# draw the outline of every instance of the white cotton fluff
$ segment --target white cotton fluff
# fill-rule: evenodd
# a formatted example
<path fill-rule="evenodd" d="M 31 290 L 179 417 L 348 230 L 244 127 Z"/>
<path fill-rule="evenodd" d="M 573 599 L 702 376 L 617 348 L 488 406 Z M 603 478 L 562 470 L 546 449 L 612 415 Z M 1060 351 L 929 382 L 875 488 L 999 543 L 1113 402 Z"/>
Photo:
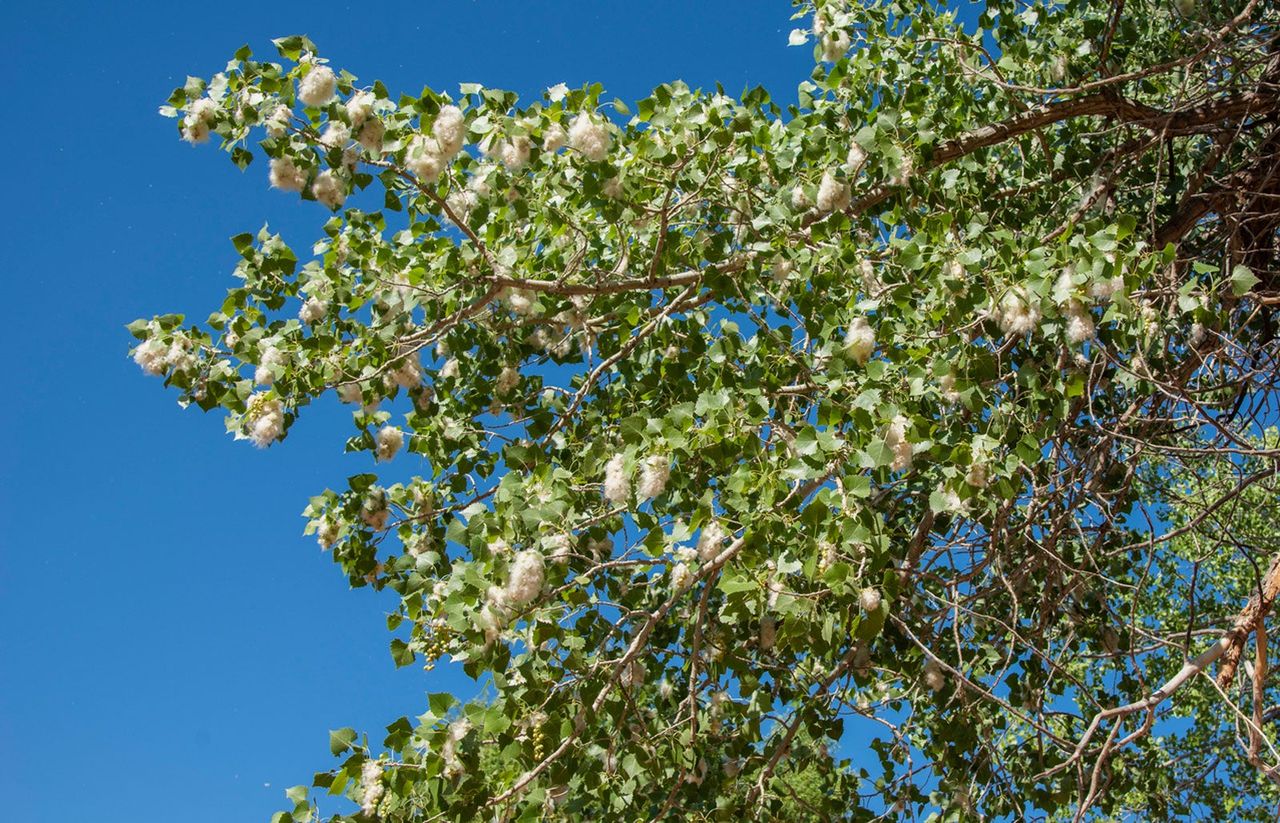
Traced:
<path fill-rule="evenodd" d="M 512 288 L 507 291 L 504 296 L 507 303 L 511 310 L 517 314 L 523 316 L 529 315 L 533 309 L 536 298 L 534 294 L 531 290 L 519 288 Z"/>
<path fill-rule="evenodd" d="M 623 186 L 621 173 L 606 180 L 602 186 L 601 192 L 608 198 L 613 199 L 620 199 L 623 193 Z"/>
<path fill-rule="evenodd" d="M 495 390 L 498 395 L 504 395 L 508 394 L 517 386 L 520 381 L 520 375 L 518 370 L 512 366 L 507 366 L 502 369 L 495 382 Z"/>
<path fill-rule="evenodd" d="M 334 521 L 326 517 L 321 519 L 318 524 L 317 531 L 317 541 L 322 550 L 327 550 L 333 547 L 338 541 L 340 534 L 340 526 Z"/>
<path fill-rule="evenodd" d="M 984 456 L 976 455 L 966 471 L 965 480 L 967 484 L 976 488 L 985 488 L 988 483 L 988 472 Z"/>
<path fill-rule="evenodd" d="M 344 147 L 350 142 L 351 136 L 351 129 L 343 122 L 338 120 L 334 120 L 329 122 L 321 136 L 320 141 L 324 146 L 331 148 L 339 148 Z"/>
<path fill-rule="evenodd" d="M 776 283 L 783 283 L 790 277 L 794 270 L 794 263 L 783 257 L 778 257 L 773 260 L 771 272 L 772 278 Z"/>
<path fill-rule="evenodd" d="M 955 403 L 960 399 L 960 395 L 956 387 L 956 378 L 954 374 L 945 374 L 938 379 L 939 392 L 943 400 L 949 403 Z"/>
<path fill-rule="evenodd" d="M 268 346 L 262 353 L 259 364 L 255 370 L 254 378 L 257 383 L 266 386 L 272 385 L 275 377 L 271 367 L 280 367 L 285 365 L 287 361 L 286 355 L 274 346 Z"/>
<path fill-rule="evenodd" d="M 933 510 L 937 513 L 949 512 L 957 514 L 963 514 L 967 511 L 967 506 L 961 499 L 957 491 L 940 484 L 937 489 L 937 494 L 940 500 L 939 506 Z"/>
<path fill-rule="evenodd" d="M 946 675 L 940 666 L 931 659 L 925 666 L 923 670 L 923 676 L 925 684 L 929 689 L 935 692 L 941 691 L 946 686 Z"/>
<path fill-rule="evenodd" d="M 784 588 L 777 572 L 777 563 L 773 560 L 767 560 L 765 566 L 769 573 L 766 584 L 766 590 L 768 594 L 766 601 L 766 605 L 768 609 L 772 609 L 776 608 L 778 599 L 783 592 Z"/>
<path fill-rule="evenodd" d="M 179 371 L 185 371 L 195 367 L 197 360 L 191 349 L 192 343 L 185 335 L 178 334 L 166 352 L 164 360 L 165 365 Z"/>
<path fill-rule="evenodd" d="M 215 119 L 219 106 L 216 100 L 206 96 L 198 99 L 190 105 L 188 112 L 188 116 L 192 116 L 197 120 L 211 121 Z"/>
<path fill-rule="evenodd" d="M 671 585 L 674 590 L 679 591 L 683 590 L 692 584 L 695 577 L 695 571 L 686 563 L 680 562 L 671 568 L 670 575 Z"/>
<path fill-rule="evenodd" d="M 720 553 L 726 534 L 719 522 L 713 520 L 702 527 L 697 544 L 697 552 L 700 559 L 704 562 L 710 562 Z"/>
<path fill-rule="evenodd" d="M 504 618 L 501 613 L 503 607 L 500 605 L 486 604 L 475 614 L 474 621 L 475 627 L 483 632 L 487 643 L 493 643 L 498 637 L 505 622 Z"/>
<path fill-rule="evenodd" d="M 442 367 L 437 376 L 441 379 L 451 379 L 459 377 L 460 364 L 456 358 L 449 358 Z"/>
<path fill-rule="evenodd" d="M 637 497 L 642 500 L 653 498 L 662 494 L 666 487 L 670 474 L 671 467 L 669 458 L 665 455 L 655 454 L 646 458 L 642 464 L 640 479 L 637 488 Z"/>
<path fill-rule="evenodd" d="M 1074 298 L 1075 285 L 1073 281 L 1074 273 L 1074 268 L 1068 264 L 1059 275 L 1052 290 L 1052 298 L 1056 303 L 1063 304 L 1071 302 Z"/>
<path fill-rule="evenodd" d="M 692 785 L 701 785 L 704 781 L 709 770 L 709 766 L 705 758 L 700 758 L 695 766 L 695 768 L 686 775 L 686 782 Z"/>
<path fill-rule="evenodd" d="M 151 376 L 162 376 L 165 372 L 168 349 L 160 340 L 152 338 L 141 343 L 133 352 L 133 360 L 145 373 Z"/>
<path fill-rule="evenodd" d="M 469 719 L 464 717 L 454 721 L 448 728 L 448 735 L 441 748 L 441 757 L 444 764 L 444 776 L 455 779 L 465 773 L 466 769 L 457 753 L 457 745 L 462 742 L 472 729 L 472 725 Z"/>
<path fill-rule="evenodd" d="M 508 583 L 504 592 L 505 602 L 513 606 L 519 606 L 529 603 L 541 593 L 545 580 L 545 561 L 542 554 L 535 549 L 525 549 L 516 554 L 510 568 Z"/>
<path fill-rule="evenodd" d="M 275 138 L 283 137 L 286 133 L 292 117 L 292 111 L 289 106 L 282 104 L 275 108 L 264 124 L 265 129 L 270 137 Z"/>
<path fill-rule="evenodd" d="M 823 58 L 829 62 L 834 62 L 845 56 L 851 44 L 851 39 L 849 33 L 843 29 L 838 29 L 827 32 L 822 39 Z"/>
<path fill-rule="evenodd" d="M 1089 295 L 1100 302 L 1112 299 L 1115 295 L 1124 291 L 1124 281 L 1122 275 L 1116 275 L 1110 278 L 1099 278 L 1091 281 L 1089 285 Z"/>
<path fill-rule="evenodd" d="M 360 127 L 356 137 L 357 142 L 368 151 L 375 154 L 380 154 L 382 150 L 385 128 L 381 120 L 374 118 L 370 118 Z"/>
<path fill-rule="evenodd" d="M 190 105 L 183 122 L 182 135 L 184 140 L 193 144 L 203 143 L 207 141 L 218 110 L 218 104 L 210 98 L 202 97 Z"/>
<path fill-rule="evenodd" d="M 446 199 L 446 206 L 458 220 L 465 222 L 469 217 L 472 210 L 478 203 L 478 196 L 472 191 L 454 191 Z"/>
<path fill-rule="evenodd" d="M 271 158 L 269 176 L 271 186 L 284 191 L 301 192 L 305 186 L 307 175 L 304 169 L 298 167 L 291 158 L 285 157 Z"/>
<path fill-rule="evenodd" d="M 767 615 L 761 619 L 759 635 L 759 645 L 762 650 L 770 650 L 776 644 L 776 635 L 777 627 L 776 620 L 771 616 Z"/>
<path fill-rule="evenodd" d="M 907 436 L 910 422 L 905 416 L 899 415 L 888 425 L 884 438 L 885 446 L 892 452 L 893 458 L 890 467 L 892 471 L 900 471 L 910 467 L 913 460 L 913 447 Z"/>
<path fill-rule="evenodd" d="M 562 563 L 567 561 L 572 553 L 573 543 L 573 538 L 571 534 L 560 533 L 543 539 L 543 544 L 549 551 L 549 559 L 555 563 Z"/>
<path fill-rule="evenodd" d="M 549 100 L 554 103 L 562 100 L 568 95 L 569 90 L 566 84 L 562 82 L 547 88 L 545 93 Z"/>
<path fill-rule="evenodd" d="M 611 503 L 618 506 L 626 506 L 630 497 L 630 479 L 626 471 L 624 455 L 617 454 L 606 463 L 603 494 L 606 500 Z"/>
<path fill-rule="evenodd" d="M 543 151 L 549 154 L 555 152 L 566 145 L 568 137 L 564 129 L 558 124 L 552 124 L 544 130 L 542 147 Z"/>
<path fill-rule="evenodd" d="M 307 107 L 318 107 L 326 105 L 335 98 L 337 87 L 337 77 L 329 67 L 320 65 L 313 65 L 299 84 L 298 97 Z"/>
<path fill-rule="evenodd" d="M 372 114 L 376 99 L 372 92 L 366 91 L 358 91 L 349 98 L 345 105 L 346 112 L 353 128 L 359 129 Z"/>
<path fill-rule="evenodd" d="M 588 540 L 586 548 L 589 555 L 596 558 L 603 558 L 607 559 L 612 557 L 614 549 L 614 543 L 611 537 L 605 536 Z"/>
<path fill-rule="evenodd" d="M 257 393 L 249 398 L 249 415 L 248 436 L 256 447 L 265 448 L 278 439 L 284 430 L 284 411 L 282 402 L 277 398 L 268 398 L 262 393 Z"/>
<path fill-rule="evenodd" d="M 620 685 L 624 688 L 629 689 L 644 682 L 646 673 L 644 665 L 638 660 L 633 660 L 623 668 L 619 680 Z"/>
<path fill-rule="evenodd" d="M 860 364 L 865 364 L 871 356 L 874 350 L 876 341 L 875 332 L 871 327 L 865 317 L 858 316 L 852 321 L 846 333 L 844 340 L 845 350 L 851 359 Z"/>
<path fill-rule="evenodd" d="M 363 402 L 363 395 L 361 386 L 356 383 L 347 383 L 337 387 L 336 391 L 341 402 L 346 403 L 359 403 Z"/>
<path fill-rule="evenodd" d="M 874 265 L 871 260 L 863 258 L 859 263 L 859 272 L 864 292 L 867 296 L 873 296 L 879 293 L 883 288 L 883 284 L 878 275 Z"/>
<path fill-rule="evenodd" d="M 387 528 L 387 522 L 392 514 L 389 508 L 379 508 L 361 512 L 360 517 L 373 531 L 380 531 Z"/>
<path fill-rule="evenodd" d="M 374 760 L 366 760 L 362 766 L 361 779 L 363 790 L 361 808 L 364 814 L 370 816 L 376 814 L 377 806 L 384 794 L 386 788 L 380 783 L 383 772 L 381 764 Z"/>
<path fill-rule="evenodd" d="M 1080 302 L 1072 300 L 1067 306 L 1066 315 L 1068 319 L 1067 328 L 1067 338 L 1073 344 L 1081 344 L 1093 338 L 1095 333 L 1095 325 L 1091 315 Z"/>
<path fill-rule="evenodd" d="M 433 183 L 437 181 L 449 161 L 442 150 L 436 138 L 419 135 L 412 139 L 406 152 L 405 165 L 414 175 L 424 182 Z"/>
<path fill-rule="evenodd" d="M 1053 81 L 1060 84 L 1066 81 L 1069 66 L 1068 59 L 1065 54 L 1057 54 L 1050 62 L 1050 76 Z"/>
<path fill-rule="evenodd" d="M 611 139 L 608 129 L 587 113 L 579 113 L 572 122 L 568 134 L 571 147 L 582 154 L 589 160 L 595 162 L 603 161 L 608 155 Z"/>
<path fill-rule="evenodd" d="M 316 296 L 310 296 L 304 302 L 302 307 L 300 308 L 298 317 L 300 321 L 309 325 L 313 325 L 323 319 L 328 310 L 328 302 Z"/>
<path fill-rule="evenodd" d="M 872 663 L 869 649 L 864 644 L 857 644 L 855 648 L 852 667 L 856 676 L 860 678 L 865 678 L 870 675 L 872 668 L 871 663 Z"/>
<path fill-rule="evenodd" d="M 836 546 L 832 541 L 823 539 L 819 542 L 818 547 L 819 552 L 818 569 L 820 573 L 825 573 L 835 563 L 838 558 L 838 551 Z"/>
<path fill-rule="evenodd" d="M 405 437 L 404 432 L 395 426 L 387 425 L 380 429 L 376 436 L 376 443 L 375 456 L 378 461 L 384 462 L 393 459 L 403 445 Z"/>
<path fill-rule="evenodd" d="M 411 355 L 403 359 L 396 368 L 389 372 L 388 376 L 394 384 L 402 388 L 409 389 L 416 388 L 421 385 L 422 380 L 420 367 L 415 355 Z"/>
<path fill-rule="evenodd" d="M 312 184 L 311 191 L 316 200 L 331 210 L 335 210 L 343 205 L 347 196 L 344 183 L 331 168 L 320 173 Z"/>
<path fill-rule="evenodd" d="M 792 208 L 798 211 L 802 211 L 808 209 L 812 204 L 807 194 L 801 185 L 796 185 L 791 190 L 790 200 Z"/>
<path fill-rule="evenodd" d="M 390 510 L 387 505 L 385 490 L 375 486 L 365 497 L 360 510 L 360 519 L 371 528 L 378 531 L 385 529 L 390 516 Z"/>
<path fill-rule="evenodd" d="M 818 210 L 825 213 L 840 211 L 848 207 L 851 201 L 851 191 L 848 185 L 835 177 L 830 171 L 824 173 L 819 186 L 816 202 Z"/>
<path fill-rule="evenodd" d="M 529 162 L 532 143 L 528 136 L 519 135 L 503 141 L 499 146 L 499 157 L 504 166 L 511 171 L 516 171 L 524 167 Z"/>
<path fill-rule="evenodd" d="M 446 105 L 440 109 L 433 124 L 432 131 L 441 151 L 447 159 L 451 159 L 460 152 L 465 141 L 467 128 L 464 115 L 458 107 L 453 105 Z"/>
<path fill-rule="evenodd" d="M 902 158 L 896 174 L 893 179 L 893 184 L 899 186 L 905 186 L 910 180 L 914 174 L 915 170 L 915 160 L 913 155 L 904 150 Z"/>
<path fill-rule="evenodd" d="M 869 613 L 878 610 L 882 602 L 882 596 L 880 590 L 874 587 L 867 587 L 862 590 L 859 597 L 859 601 L 862 611 Z"/>
<path fill-rule="evenodd" d="M 850 174 L 856 174 L 865 164 L 868 158 L 866 151 L 856 142 L 851 145 L 846 160 L 846 167 Z"/>
<path fill-rule="evenodd" d="M 492 191 L 492 187 L 490 183 L 489 178 L 494 169 L 493 164 L 482 164 L 475 169 L 467 183 L 467 189 L 479 197 L 486 197 L 490 195 Z"/>
<path fill-rule="evenodd" d="M 1030 333 L 1038 327 L 1041 317 L 1041 311 L 1024 287 L 1017 287 L 1007 292 L 1001 301 L 997 313 L 999 325 L 1005 334 L 1020 335 Z"/>

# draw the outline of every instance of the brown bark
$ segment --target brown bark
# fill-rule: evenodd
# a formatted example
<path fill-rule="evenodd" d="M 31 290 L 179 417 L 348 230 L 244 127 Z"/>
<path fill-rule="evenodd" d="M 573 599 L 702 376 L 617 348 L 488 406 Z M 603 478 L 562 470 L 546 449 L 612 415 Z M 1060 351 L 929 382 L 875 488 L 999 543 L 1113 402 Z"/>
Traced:
<path fill-rule="evenodd" d="M 1229 643 L 1221 658 L 1221 664 L 1217 680 L 1218 684 L 1225 688 L 1234 677 L 1247 640 L 1271 610 L 1275 599 L 1280 592 L 1280 556 L 1276 556 L 1272 561 L 1260 584 L 1258 592 L 1253 595 L 1246 606 L 1237 617 L 1228 635 Z"/>

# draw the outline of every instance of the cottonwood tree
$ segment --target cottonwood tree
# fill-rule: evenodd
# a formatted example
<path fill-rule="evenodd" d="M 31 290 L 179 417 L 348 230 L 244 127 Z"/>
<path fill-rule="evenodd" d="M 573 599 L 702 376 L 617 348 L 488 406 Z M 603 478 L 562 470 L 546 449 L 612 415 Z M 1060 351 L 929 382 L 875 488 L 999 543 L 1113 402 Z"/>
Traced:
<path fill-rule="evenodd" d="M 602 103 L 602 88 L 554 86 L 535 102 L 474 84 L 401 96 L 331 67 L 304 36 L 277 40 L 281 63 L 257 61 L 246 47 L 212 80 L 189 79 L 164 108 L 190 143 L 218 141 L 240 168 L 331 218 L 306 261 L 269 231 L 235 237 L 237 285 L 203 325 L 169 314 L 133 324 L 136 362 L 203 410 L 225 410 L 232 435 L 270 448 L 329 394 L 353 408 L 347 450 L 372 452 L 380 466 L 310 500 L 308 527 L 353 583 L 397 594 L 391 650 L 397 665 L 457 661 L 478 683 L 474 700 L 435 693 L 424 713 L 373 736 L 332 732 L 336 765 L 294 791 L 278 820 L 794 819 L 1179 817 L 1274 819 L 1280 777 L 1264 622 L 1280 583 L 1273 546 L 1223 518 L 1275 503 L 1276 440 L 1259 439 L 1274 410 L 1280 67 L 1276 3 L 1259 0 L 990 0 L 964 21 L 940 3 L 800 3 L 790 45 L 814 50 L 815 70 L 785 107 L 757 87 L 737 98 L 669 83 L 632 105 Z"/>

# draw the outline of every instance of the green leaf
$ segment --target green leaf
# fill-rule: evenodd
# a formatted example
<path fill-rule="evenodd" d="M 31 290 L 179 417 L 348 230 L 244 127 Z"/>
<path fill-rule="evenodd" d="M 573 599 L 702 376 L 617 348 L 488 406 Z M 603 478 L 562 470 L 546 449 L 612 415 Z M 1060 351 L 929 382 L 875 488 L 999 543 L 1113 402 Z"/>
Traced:
<path fill-rule="evenodd" d="M 356 739 L 357 735 L 354 729 L 348 727 L 336 730 L 331 730 L 329 740 L 331 753 L 335 756 L 339 755 L 353 748 L 353 743 Z"/>
<path fill-rule="evenodd" d="M 303 51 L 314 53 L 318 51 L 314 43 L 304 35 L 293 35 L 271 40 L 281 57 L 297 62 Z"/>
<path fill-rule="evenodd" d="M 1241 265 L 1237 265 L 1233 268 L 1230 280 L 1232 285 L 1232 293 L 1238 297 L 1245 295 L 1259 282 L 1259 279 L 1248 266 Z"/>
<path fill-rule="evenodd" d="M 756 590 L 760 585 L 754 580 L 735 571 L 727 571 L 721 578 L 716 587 L 727 594 Z"/>
<path fill-rule="evenodd" d="M 410 664 L 414 661 L 416 656 L 413 650 L 402 639 L 396 638 L 391 641 L 390 647 L 392 656 L 397 668 L 406 666 Z"/>
<path fill-rule="evenodd" d="M 450 693 L 444 692 L 437 692 L 428 695 L 428 701 L 431 712 L 438 716 L 443 717 L 458 702 L 456 697 Z"/>
<path fill-rule="evenodd" d="M 252 162 L 254 158 L 253 154 L 241 147 L 237 146 L 232 149 L 231 156 L 233 162 L 242 171 L 248 167 Z"/>

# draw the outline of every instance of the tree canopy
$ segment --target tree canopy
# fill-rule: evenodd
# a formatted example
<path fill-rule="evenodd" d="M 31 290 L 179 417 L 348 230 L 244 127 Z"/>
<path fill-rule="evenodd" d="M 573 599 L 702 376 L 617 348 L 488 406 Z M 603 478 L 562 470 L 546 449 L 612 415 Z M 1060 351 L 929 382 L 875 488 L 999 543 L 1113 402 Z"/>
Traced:
<path fill-rule="evenodd" d="M 1280 584 L 1275 542 L 1274 307 L 1279 303 L 1280 13 L 1271 0 L 991 0 L 962 14 L 940 2 L 797 2 L 790 46 L 813 49 L 815 65 L 793 103 L 668 83 L 630 105 L 597 87 L 550 87 L 539 101 L 476 85 L 400 94 L 330 66 L 306 36 L 277 39 L 280 63 L 255 59 L 246 46 L 211 79 L 189 78 L 162 109 L 189 143 L 219 142 L 235 163 L 310 208 L 334 212 L 308 257 L 266 229 L 234 236 L 237 283 L 203 324 L 172 314 L 131 323 L 137 363 L 200 409 L 226 411 L 228 432 L 263 449 L 288 436 L 315 400 L 331 394 L 353 408 L 345 448 L 373 453 L 382 468 L 312 498 L 307 526 L 353 584 L 396 592 L 390 652 L 398 666 L 457 660 L 478 683 L 471 699 L 433 693 L 425 712 L 376 734 L 332 731 L 333 766 L 295 790 L 277 820 L 499 820 L 1136 818 L 1274 819 L 1280 777 L 1264 621 Z"/>

